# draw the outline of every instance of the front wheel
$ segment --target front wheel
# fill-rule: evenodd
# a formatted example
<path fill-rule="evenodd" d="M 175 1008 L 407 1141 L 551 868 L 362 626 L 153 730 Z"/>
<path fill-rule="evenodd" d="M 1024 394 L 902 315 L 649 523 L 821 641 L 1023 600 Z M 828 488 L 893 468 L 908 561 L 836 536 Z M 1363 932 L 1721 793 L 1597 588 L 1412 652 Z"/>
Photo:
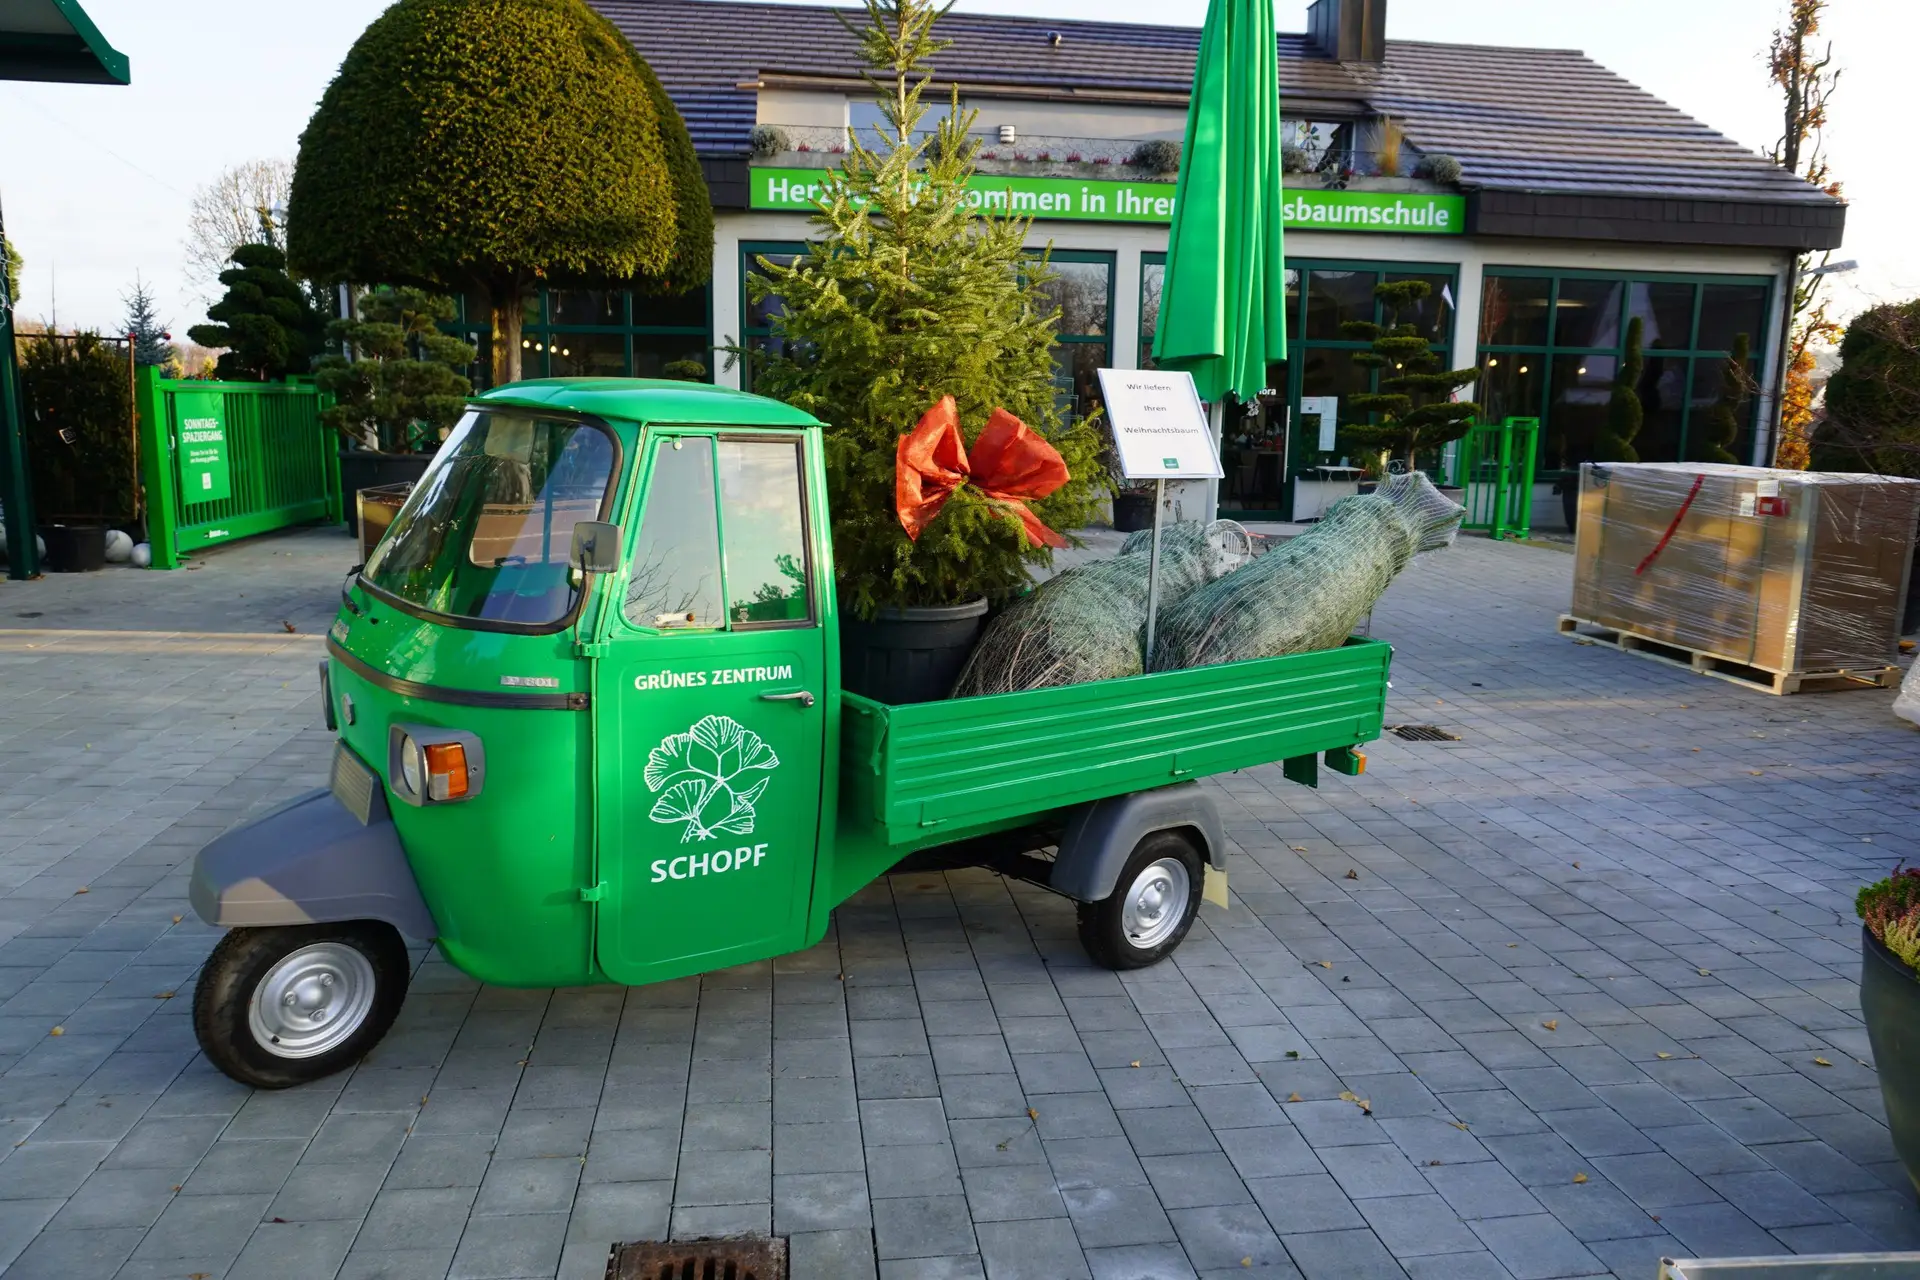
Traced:
<path fill-rule="evenodd" d="M 199 1045 L 213 1064 L 236 1081 L 259 1088 L 280 1089 L 322 1078 L 356 1062 L 386 1033 L 399 1012 L 408 984 L 410 962 L 398 931 L 383 922 L 353 921 L 310 925 L 232 929 L 215 948 L 201 971 L 194 999 L 194 1028 Z"/>
<path fill-rule="evenodd" d="M 1190 837 L 1181 832 L 1165 831 L 1148 834 L 1131 853 L 1108 898 L 1078 905 L 1078 929 L 1084 948 L 1096 963 L 1114 970 L 1139 969 L 1157 962 L 1177 948 L 1190 929 L 1199 909 L 1206 861 Z"/>

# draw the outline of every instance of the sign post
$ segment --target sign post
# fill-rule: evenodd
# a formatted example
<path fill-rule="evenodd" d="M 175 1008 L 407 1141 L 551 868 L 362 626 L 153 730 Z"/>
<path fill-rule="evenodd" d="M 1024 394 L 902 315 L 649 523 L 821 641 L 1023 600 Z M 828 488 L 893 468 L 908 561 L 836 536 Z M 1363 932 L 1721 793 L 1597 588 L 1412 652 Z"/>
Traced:
<path fill-rule="evenodd" d="M 1152 540 L 1150 546 L 1148 603 L 1143 651 L 1143 670 L 1150 670 L 1154 653 L 1159 587 L 1160 542 L 1164 510 L 1164 486 L 1167 479 L 1220 480 L 1224 475 L 1207 415 L 1190 373 L 1184 371 L 1099 369 L 1098 375 L 1123 477 L 1156 480 Z"/>

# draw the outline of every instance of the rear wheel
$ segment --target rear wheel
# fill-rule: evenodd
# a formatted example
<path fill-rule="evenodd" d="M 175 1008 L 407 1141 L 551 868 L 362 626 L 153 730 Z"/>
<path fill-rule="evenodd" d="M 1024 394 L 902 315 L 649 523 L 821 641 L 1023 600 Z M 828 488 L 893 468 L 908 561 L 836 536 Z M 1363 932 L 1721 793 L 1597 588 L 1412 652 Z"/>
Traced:
<path fill-rule="evenodd" d="M 1164 831 L 1148 834 L 1130 855 L 1109 896 L 1096 902 L 1078 904 L 1079 935 L 1087 953 L 1098 965 L 1118 970 L 1141 968 L 1158 962 L 1181 944 L 1198 912 L 1206 862 L 1192 839 L 1182 832 Z"/>
<path fill-rule="evenodd" d="M 409 964 L 405 946 L 395 928 L 380 921 L 354 921 L 313 925 L 234 929 L 217 945 L 201 972 L 194 997 L 194 1033 L 210 1061 L 234 1080 L 260 1088 L 284 1088 L 324 1077 L 356 1062 L 384 1036 L 400 1010 L 408 986 Z"/>

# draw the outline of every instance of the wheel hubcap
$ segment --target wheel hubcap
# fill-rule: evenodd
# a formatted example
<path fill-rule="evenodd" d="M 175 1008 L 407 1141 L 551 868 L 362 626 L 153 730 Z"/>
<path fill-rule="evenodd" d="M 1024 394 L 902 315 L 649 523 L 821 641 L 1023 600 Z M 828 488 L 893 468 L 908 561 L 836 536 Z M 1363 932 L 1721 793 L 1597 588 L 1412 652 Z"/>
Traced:
<path fill-rule="evenodd" d="M 1185 918 L 1191 894 L 1190 878 L 1186 866 L 1175 858 L 1163 858 L 1144 868 L 1127 891 L 1124 901 L 1122 925 L 1129 943 L 1136 948 L 1146 950 L 1158 946 L 1171 936 Z"/>
<path fill-rule="evenodd" d="M 348 1040 L 364 1023 L 373 1005 L 375 979 L 371 963 L 358 949 L 344 943 L 324 942 L 301 948 L 279 961 L 258 983 L 249 1005 L 249 1028 L 259 1045 L 273 1055 L 294 1060 L 326 1053 Z"/>

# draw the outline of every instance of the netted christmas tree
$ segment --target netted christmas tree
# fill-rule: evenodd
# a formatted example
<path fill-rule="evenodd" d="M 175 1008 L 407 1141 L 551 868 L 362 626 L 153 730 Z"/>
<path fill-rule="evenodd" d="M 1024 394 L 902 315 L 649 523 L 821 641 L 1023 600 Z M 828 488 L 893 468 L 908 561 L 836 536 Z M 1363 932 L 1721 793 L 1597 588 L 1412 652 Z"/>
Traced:
<path fill-rule="evenodd" d="M 1353 320 L 1340 325 L 1347 338 L 1368 341 L 1371 349 L 1351 355 L 1354 364 L 1379 371 L 1378 391 L 1347 396 L 1343 408 L 1367 416 L 1341 425 L 1340 434 L 1344 446 L 1365 457 L 1402 459 L 1411 470 L 1422 451 L 1430 452 L 1465 434 L 1471 421 L 1482 410 L 1478 404 L 1450 399 L 1453 392 L 1477 381 L 1477 369 L 1446 370 L 1431 342 L 1414 323 L 1401 321 L 1401 314 L 1432 293 L 1430 284 L 1420 279 L 1383 282 L 1373 292 L 1382 307 L 1386 324 Z"/>
<path fill-rule="evenodd" d="M 821 197 L 810 251 L 786 267 L 762 259 L 748 286 L 756 302 L 777 294 L 785 310 L 774 322 L 776 353 L 730 349 L 751 363 L 753 389 L 807 410 L 828 424 L 826 446 L 837 576 L 844 602 L 864 618 L 887 606 L 947 605 L 1014 592 L 1028 581 L 1028 565 L 1044 563 L 1050 553 L 1026 538 L 1015 515 L 963 485 L 916 541 L 908 538 L 895 513 L 896 443 L 941 396 L 954 396 L 969 447 L 994 408 L 1004 408 L 1060 452 L 1073 479 L 1031 507 L 1055 531 L 1081 527 L 1092 518 L 1099 493 L 1099 435 L 1087 421 L 1063 425 L 1056 401 L 1052 348 L 1058 311 L 1043 288 L 1051 273 L 1025 249 L 1030 220 L 981 210 L 968 182 L 979 143 L 968 138 L 977 114 L 954 107 L 927 129 L 922 95 L 929 61 L 945 46 L 931 32 L 944 8 L 924 0 L 866 0 L 868 26 L 855 30 L 885 122 L 882 146 L 853 133 L 839 170 L 821 170 Z"/>

